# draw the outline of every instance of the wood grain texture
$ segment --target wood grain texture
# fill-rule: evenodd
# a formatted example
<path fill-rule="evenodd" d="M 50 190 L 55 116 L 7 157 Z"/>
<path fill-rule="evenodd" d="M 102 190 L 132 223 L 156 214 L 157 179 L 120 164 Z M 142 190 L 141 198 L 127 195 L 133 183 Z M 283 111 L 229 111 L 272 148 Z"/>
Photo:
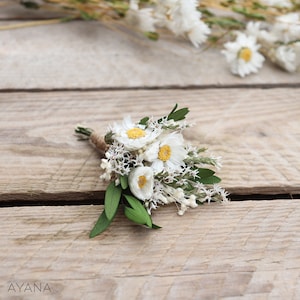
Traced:
<path fill-rule="evenodd" d="M 191 110 L 188 121 L 197 124 L 184 132 L 186 139 L 194 144 L 208 147 L 210 154 L 223 157 L 223 167 L 219 174 L 223 179 L 223 186 L 235 194 L 247 194 L 256 193 L 277 194 L 300 193 L 299 173 L 300 169 L 299 151 L 300 147 L 300 112 L 299 89 L 281 89 L 232 89 L 125 91 L 35 93 L 0 93 L 0 201 L 31 200 L 64 200 L 73 201 L 85 199 L 100 199 L 107 185 L 99 180 L 100 170 L 100 159 L 98 153 L 88 143 L 78 140 L 73 133 L 74 126 L 83 123 L 103 134 L 107 131 L 108 125 L 116 120 L 121 121 L 124 115 L 131 115 L 134 121 L 146 115 L 162 116 L 168 113 L 176 102 L 182 107 L 187 106 Z"/>
<path fill-rule="evenodd" d="M 188 210 L 184 216 L 178 217 L 174 206 L 165 207 L 155 212 L 154 221 L 164 227 L 156 231 L 133 225 L 120 212 L 111 226 L 104 234 L 92 240 L 88 239 L 88 232 L 102 210 L 102 206 L 29 207 L 11 208 L 1 208 L 0 213 L 2 228 L 0 235 L 1 251 L 0 287 L 1 295 L 7 299 L 15 299 L 20 296 L 24 299 L 56 299 L 74 299 L 74 292 L 77 299 L 239 299 L 283 299 L 297 300 L 300 296 L 300 211 L 299 200 L 278 200 L 274 201 L 258 201 L 232 202 L 226 205 L 212 204 Z M 48 284 L 50 289 L 43 292 L 18 291 L 8 290 L 11 284 L 34 283 Z"/>
<path fill-rule="evenodd" d="M 158 42 L 152 42 L 131 32 L 124 30 L 110 29 L 96 22 L 78 22 L 4 31 L 0 32 L 1 41 L 0 58 L 0 89 L 60 89 L 111 88 L 156 87 L 177 86 L 181 87 L 211 85 L 215 86 L 230 85 L 291 85 L 299 84 L 299 74 L 290 74 L 275 67 L 267 62 L 264 67 L 258 74 L 249 76 L 243 79 L 232 75 L 226 62 L 219 49 L 210 49 L 206 51 L 194 48 L 187 41 L 164 34 Z M 0 23 L 2 25 L 13 23 L 8 21 Z"/>

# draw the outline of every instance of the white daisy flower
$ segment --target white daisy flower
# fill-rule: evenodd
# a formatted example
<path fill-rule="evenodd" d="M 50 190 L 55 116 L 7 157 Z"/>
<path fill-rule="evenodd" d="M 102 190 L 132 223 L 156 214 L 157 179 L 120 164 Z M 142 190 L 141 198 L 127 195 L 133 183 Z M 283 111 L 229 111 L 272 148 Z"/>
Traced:
<path fill-rule="evenodd" d="M 257 50 L 261 47 L 256 42 L 256 38 L 252 36 L 248 36 L 243 33 L 239 32 L 237 34 L 237 39 L 233 42 L 228 42 L 224 44 L 225 50 L 220 51 L 226 56 L 227 61 L 230 65 L 231 71 L 233 74 L 238 75 L 242 77 L 251 73 L 256 73 L 260 67 L 261 68 L 263 63 L 265 59 Z"/>
<path fill-rule="evenodd" d="M 273 34 L 277 37 L 277 40 L 287 43 L 299 39 L 300 35 L 300 24 L 299 13 L 291 13 L 283 15 L 282 15 L 276 18 L 276 21 L 274 25 L 272 30 Z"/>
<path fill-rule="evenodd" d="M 193 0 L 158 0 L 156 5 L 155 16 L 157 20 L 157 25 L 162 27 L 166 27 L 176 35 L 188 37 L 195 47 L 197 47 L 207 39 L 207 35 L 210 33 L 210 29 L 204 22 L 200 20 L 201 14 L 197 9 L 197 1 Z"/>
<path fill-rule="evenodd" d="M 151 166 L 153 169 L 155 174 L 162 172 L 165 168 L 170 171 L 172 170 L 176 170 L 180 169 L 183 164 L 183 160 L 187 157 L 187 152 L 184 146 L 184 140 L 182 135 L 178 133 L 172 133 L 157 141 L 150 145 L 143 155 L 145 160 L 152 163 Z"/>
<path fill-rule="evenodd" d="M 120 143 L 124 145 L 125 149 L 132 151 L 137 150 L 142 148 L 146 145 L 150 143 L 162 132 L 158 129 L 156 130 L 152 130 L 142 125 L 133 123 L 130 117 L 125 117 L 122 124 L 115 123 L 112 128 L 113 138 Z"/>
<path fill-rule="evenodd" d="M 148 167 L 137 167 L 131 171 L 128 177 L 128 183 L 131 191 L 133 195 L 139 199 L 144 201 L 145 200 L 150 199 L 153 193 L 154 179 L 153 172 L 152 168 Z"/>

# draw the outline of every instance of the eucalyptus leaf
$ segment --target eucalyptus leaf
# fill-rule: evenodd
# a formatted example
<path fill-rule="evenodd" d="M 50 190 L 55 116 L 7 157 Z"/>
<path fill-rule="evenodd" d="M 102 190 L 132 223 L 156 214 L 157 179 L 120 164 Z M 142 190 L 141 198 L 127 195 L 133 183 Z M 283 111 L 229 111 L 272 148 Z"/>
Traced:
<path fill-rule="evenodd" d="M 120 176 L 120 183 L 123 190 L 127 189 L 128 185 L 128 176 L 126 175 L 122 175 L 124 176 Z"/>
<path fill-rule="evenodd" d="M 130 205 L 132 209 L 128 211 L 128 208 L 127 211 L 127 215 L 128 213 L 130 217 L 129 218 L 126 214 L 126 206 L 125 209 L 125 215 L 131 220 L 139 224 L 143 224 L 148 226 L 148 227 L 152 228 L 152 221 L 150 216 L 145 208 L 141 203 L 139 200 L 132 196 L 128 195 L 124 195 L 126 199 Z M 132 216 L 135 220 L 131 219 Z"/>
<path fill-rule="evenodd" d="M 100 234 L 107 229 L 111 222 L 113 218 L 110 220 L 109 221 L 107 217 L 104 209 L 103 211 L 99 217 L 96 223 L 90 233 L 89 237 L 92 238 Z"/>
<path fill-rule="evenodd" d="M 111 182 L 108 187 L 105 194 L 105 198 L 104 202 L 105 208 L 105 213 L 108 220 L 112 220 L 118 208 L 121 197 L 121 192 L 122 190 L 120 185 L 118 186 L 116 186 L 114 182 Z"/>
<path fill-rule="evenodd" d="M 220 178 L 214 175 L 211 175 L 213 176 L 202 178 L 201 177 L 199 181 L 204 184 L 215 184 L 220 182 L 221 180 Z"/>

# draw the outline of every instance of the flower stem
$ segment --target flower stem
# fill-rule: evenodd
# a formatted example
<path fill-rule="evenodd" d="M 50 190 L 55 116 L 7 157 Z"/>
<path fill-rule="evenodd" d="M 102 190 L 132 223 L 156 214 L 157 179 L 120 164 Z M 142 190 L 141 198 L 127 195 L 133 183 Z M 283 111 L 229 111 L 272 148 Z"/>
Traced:
<path fill-rule="evenodd" d="M 89 140 L 96 149 L 103 155 L 105 154 L 109 147 L 106 143 L 103 137 L 99 135 L 92 129 L 81 125 L 77 125 L 75 129 L 75 133 L 82 136 L 86 139 L 90 139 Z"/>
<path fill-rule="evenodd" d="M 42 20 L 29 22 L 25 22 L 14 24 L 0 26 L 0 30 L 7 30 L 24 28 L 29 27 L 44 25 L 56 24 L 68 21 L 75 18 L 71 17 L 69 18 L 63 18 L 46 20 Z"/>
<path fill-rule="evenodd" d="M 93 129 L 89 128 L 79 125 L 77 125 L 75 129 L 75 133 L 89 137 L 90 137 L 93 132 Z"/>

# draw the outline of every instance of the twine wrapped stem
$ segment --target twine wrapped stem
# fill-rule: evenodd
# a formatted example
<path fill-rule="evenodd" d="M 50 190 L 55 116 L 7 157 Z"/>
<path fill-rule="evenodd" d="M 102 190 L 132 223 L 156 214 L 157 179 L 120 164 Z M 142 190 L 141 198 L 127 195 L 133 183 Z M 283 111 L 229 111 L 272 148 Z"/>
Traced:
<path fill-rule="evenodd" d="M 92 132 L 89 139 L 90 141 L 101 154 L 104 155 L 106 151 L 107 151 L 109 147 L 105 142 L 104 138 L 95 132 Z"/>
<path fill-rule="evenodd" d="M 99 151 L 102 156 L 104 156 L 105 152 L 108 150 L 109 146 L 105 141 L 103 137 L 96 133 L 93 129 L 85 127 L 81 125 L 78 125 L 75 129 L 75 133 L 78 134 L 81 138 L 85 139 L 89 139 L 89 140 L 94 147 Z"/>

